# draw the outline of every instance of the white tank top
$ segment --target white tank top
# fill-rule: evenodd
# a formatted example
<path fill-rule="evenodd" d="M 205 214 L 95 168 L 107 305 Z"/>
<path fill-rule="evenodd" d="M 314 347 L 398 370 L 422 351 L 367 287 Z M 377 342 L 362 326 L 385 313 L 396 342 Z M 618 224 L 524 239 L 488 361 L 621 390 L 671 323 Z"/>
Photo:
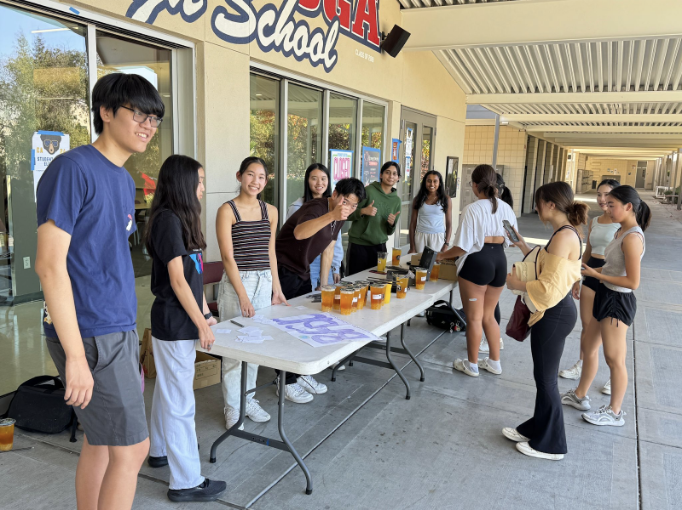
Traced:
<path fill-rule="evenodd" d="M 434 234 L 445 233 L 445 214 L 441 205 L 439 204 L 429 205 L 425 203 L 418 209 L 418 216 L 416 230 L 423 233 L 430 234 Z"/>
<path fill-rule="evenodd" d="M 597 217 L 592 220 L 592 224 L 589 236 L 589 240 L 592 254 L 604 256 L 605 249 L 610 242 L 614 240 L 614 236 L 620 227 L 619 223 L 602 224 L 598 222 L 599 217 Z"/>
<path fill-rule="evenodd" d="M 625 258 L 622 248 L 623 241 L 627 235 L 634 234 L 642 237 L 643 249 L 640 259 L 641 260 L 645 252 L 645 240 L 643 231 L 638 225 L 622 233 L 618 238 L 613 240 L 606 248 L 605 253 L 605 263 L 602 269 L 602 275 L 621 277 L 619 276 L 626 276 Z M 604 282 L 606 287 L 614 291 L 624 293 L 631 293 L 632 289 L 618 286 Z"/>

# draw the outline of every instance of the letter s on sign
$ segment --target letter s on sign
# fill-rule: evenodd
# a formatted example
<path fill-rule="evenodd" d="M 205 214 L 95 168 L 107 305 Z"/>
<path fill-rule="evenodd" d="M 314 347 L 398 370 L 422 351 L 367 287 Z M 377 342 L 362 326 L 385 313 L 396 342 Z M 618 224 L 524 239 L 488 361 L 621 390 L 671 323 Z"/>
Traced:
<path fill-rule="evenodd" d="M 231 0 L 231 5 L 237 8 L 238 14 L 228 12 L 224 6 L 218 6 L 214 11 L 212 17 L 212 27 L 214 31 L 224 36 L 223 39 L 233 43 L 242 44 L 250 42 L 255 36 L 255 31 L 257 23 L 255 11 L 251 3 L 244 0 Z"/>

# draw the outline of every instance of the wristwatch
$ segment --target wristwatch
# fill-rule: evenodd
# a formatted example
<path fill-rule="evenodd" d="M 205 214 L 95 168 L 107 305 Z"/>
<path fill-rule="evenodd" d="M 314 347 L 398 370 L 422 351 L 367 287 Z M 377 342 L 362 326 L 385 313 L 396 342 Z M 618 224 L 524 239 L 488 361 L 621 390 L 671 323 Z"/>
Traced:
<path fill-rule="evenodd" d="M 207 312 L 209 313 L 204 314 L 205 319 L 208 320 L 212 318 L 213 316 L 212 312 Z"/>

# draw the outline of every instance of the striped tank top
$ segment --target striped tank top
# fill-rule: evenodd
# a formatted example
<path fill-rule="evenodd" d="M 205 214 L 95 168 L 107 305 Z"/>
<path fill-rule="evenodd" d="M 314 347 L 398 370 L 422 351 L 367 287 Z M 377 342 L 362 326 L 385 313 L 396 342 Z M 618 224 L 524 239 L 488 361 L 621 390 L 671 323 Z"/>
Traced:
<path fill-rule="evenodd" d="M 227 202 L 231 207 L 236 219 L 236 223 L 232 227 L 233 256 L 240 271 L 261 271 L 270 269 L 269 247 L 271 232 L 266 203 L 259 200 L 262 216 L 261 220 L 251 221 L 243 221 L 234 202 L 231 200 Z"/>

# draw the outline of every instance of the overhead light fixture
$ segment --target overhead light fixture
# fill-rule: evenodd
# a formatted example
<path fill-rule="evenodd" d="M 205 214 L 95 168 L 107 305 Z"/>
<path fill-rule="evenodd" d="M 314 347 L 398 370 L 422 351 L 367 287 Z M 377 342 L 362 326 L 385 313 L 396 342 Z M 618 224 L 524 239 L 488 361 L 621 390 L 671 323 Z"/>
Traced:
<path fill-rule="evenodd" d="M 30 32 L 34 34 L 40 33 L 59 32 L 64 31 L 68 31 L 71 29 L 67 28 L 58 28 L 54 29 L 50 29 L 34 30 Z"/>

